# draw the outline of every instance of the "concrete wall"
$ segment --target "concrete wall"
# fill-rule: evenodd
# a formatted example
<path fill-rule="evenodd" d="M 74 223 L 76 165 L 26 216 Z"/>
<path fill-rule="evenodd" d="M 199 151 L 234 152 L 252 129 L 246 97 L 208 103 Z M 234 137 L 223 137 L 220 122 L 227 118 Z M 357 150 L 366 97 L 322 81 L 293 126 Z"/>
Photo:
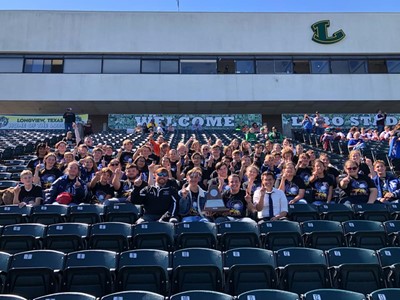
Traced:
<path fill-rule="evenodd" d="M 324 53 L 341 54 L 399 53 L 400 43 L 398 36 L 400 30 L 399 13 L 193 13 L 113 12 L 31 11 L 0 11 L 0 53 L 36 53 L 162 53 L 237 54 L 320 54 Z M 330 45 L 315 44 L 311 39 L 313 33 L 310 26 L 319 20 L 330 20 L 331 24 L 329 30 L 330 34 L 342 28 L 348 37 L 339 43 Z"/>

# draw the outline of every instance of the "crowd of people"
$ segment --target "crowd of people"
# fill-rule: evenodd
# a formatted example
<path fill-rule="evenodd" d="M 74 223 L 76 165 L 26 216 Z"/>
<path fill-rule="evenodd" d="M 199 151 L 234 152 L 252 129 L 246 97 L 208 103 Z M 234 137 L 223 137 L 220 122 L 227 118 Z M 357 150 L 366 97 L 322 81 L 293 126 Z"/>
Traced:
<path fill-rule="evenodd" d="M 93 139 L 89 135 L 82 140 L 69 131 L 64 139 L 56 144 L 53 150 L 45 144 L 37 144 L 36 158 L 29 162 L 26 170 L 21 173 L 21 184 L 13 189 L 13 203 L 21 205 L 64 204 L 70 206 L 84 204 L 100 204 L 105 205 L 128 202 L 143 206 L 143 213 L 138 223 L 150 221 L 189 222 L 197 221 L 218 223 L 228 221 L 254 222 L 287 218 L 288 205 L 306 203 L 320 204 L 338 202 L 349 204 L 399 201 L 400 195 L 400 182 L 395 174 L 387 172 L 385 163 L 379 159 L 374 162 L 362 155 L 362 149 L 352 148 L 342 170 L 338 169 L 330 163 L 330 155 L 326 152 L 317 153 L 311 149 L 305 150 L 301 143 L 293 144 L 291 140 L 277 135 L 274 128 L 267 137 L 261 133 L 268 131 L 265 125 L 259 128 L 253 124 L 248 131 L 256 134 L 250 139 L 233 139 L 228 146 L 219 139 L 202 144 L 193 136 L 186 141 L 182 141 L 173 150 L 160 133 L 149 131 L 146 144 L 135 150 L 131 140 L 125 139 L 120 148 L 115 150 L 111 145 L 94 145 Z M 208 208 L 207 201 L 221 198 L 224 207 Z M 390 133 L 389 143 L 399 140 L 397 126 Z M 357 137 L 361 132 L 357 130 L 352 134 Z M 71 128 L 77 130 L 73 123 Z"/>

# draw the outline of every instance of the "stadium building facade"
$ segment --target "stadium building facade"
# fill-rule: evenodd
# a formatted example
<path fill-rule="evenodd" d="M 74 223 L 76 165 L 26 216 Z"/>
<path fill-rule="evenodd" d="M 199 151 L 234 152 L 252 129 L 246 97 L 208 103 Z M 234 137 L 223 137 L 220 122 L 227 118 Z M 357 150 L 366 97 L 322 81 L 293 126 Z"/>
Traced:
<path fill-rule="evenodd" d="M 106 122 L 108 113 L 160 114 L 175 113 L 228 114 L 259 113 L 271 120 L 280 120 L 281 113 L 312 113 L 316 111 L 335 113 L 373 113 L 379 108 L 388 112 L 400 112 L 400 13 L 195 13 L 161 12 L 88 12 L 66 11 L 0 11 L 0 112 L 6 114 L 61 114 L 66 107 L 72 107 L 76 113 L 88 113 L 99 122 Z"/>

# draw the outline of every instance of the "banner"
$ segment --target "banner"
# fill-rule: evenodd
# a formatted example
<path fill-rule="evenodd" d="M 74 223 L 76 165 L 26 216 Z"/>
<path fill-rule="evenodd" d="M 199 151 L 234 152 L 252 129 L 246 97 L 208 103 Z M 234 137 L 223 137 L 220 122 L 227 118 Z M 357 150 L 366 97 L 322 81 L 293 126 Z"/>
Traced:
<path fill-rule="evenodd" d="M 111 129 L 132 129 L 139 125 L 148 124 L 153 119 L 158 126 L 161 122 L 166 126 L 172 125 L 176 129 L 191 129 L 194 124 L 199 124 L 202 129 L 233 129 L 239 126 L 246 125 L 250 126 L 254 122 L 261 126 L 262 120 L 261 114 L 247 114 L 229 115 L 225 114 L 217 115 L 202 114 L 190 115 L 185 114 L 151 115 L 127 114 L 110 114 L 108 117 L 108 127 Z"/>
<path fill-rule="evenodd" d="M 0 129 L 14 129 L 37 130 L 45 129 L 50 130 L 64 130 L 65 126 L 64 124 L 64 120 L 62 115 L 0 115 Z M 88 114 L 76 114 L 76 122 L 78 123 L 87 122 L 88 118 Z"/>
<path fill-rule="evenodd" d="M 376 113 L 370 114 L 359 114 L 355 113 L 353 114 L 321 114 L 322 117 L 324 117 L 326 126 L 333 128 L 341 128 L 348 129 L 353 126 L 369 128 L 376 128 L 375 119 Z M 282 124 L 283 134 L 286 135 L 291 136 L 291 129 L 302 128 L 301 123 L 304 117 L 304 114 L 282 114 Z M 392 114 L 388 114 L 385 123 L 386 125 L 393 126 L 399 122 L 400 118 L 400 114 L 394 113 L 396 114 L 390 113 Z M 308 115 L 312 118 L 316 116 L 313 114 Z"/>

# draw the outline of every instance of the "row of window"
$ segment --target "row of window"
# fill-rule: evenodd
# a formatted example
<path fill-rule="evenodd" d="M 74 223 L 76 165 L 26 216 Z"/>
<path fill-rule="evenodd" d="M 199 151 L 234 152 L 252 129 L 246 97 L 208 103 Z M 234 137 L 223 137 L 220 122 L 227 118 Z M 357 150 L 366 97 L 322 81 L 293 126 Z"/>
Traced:
<path fill-rule="evenodd" d="M 29 58 L 0 58 L 0 73 L 43 73 L 98 74 L 102 73 L 109 74 L 181 74 L 311 74 L 359 74 L 400 73 L 400 59 L 322 59 L 132 59 L 84 58 L 65 58 L 47 59 L 39 58 L 35 59 Z"/>

